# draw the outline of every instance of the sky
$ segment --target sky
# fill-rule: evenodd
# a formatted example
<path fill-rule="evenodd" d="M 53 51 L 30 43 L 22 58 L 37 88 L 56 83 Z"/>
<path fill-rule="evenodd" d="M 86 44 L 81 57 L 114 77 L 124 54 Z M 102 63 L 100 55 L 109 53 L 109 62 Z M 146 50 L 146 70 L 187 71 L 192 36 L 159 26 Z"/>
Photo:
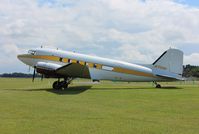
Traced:
<path fill-rule="evenodd" d="M 28 67 L 22 63 L 16 58 L 18 54 L 25 53 L 30 49 L 42 46 L 53 48 L 57 48 L 69 51 L 75 51 L 81 53 L 99 56 L 113 59 L 126 61 L 132 63 L 142 63 L 151 64 L 166 50 L 170 48 L 176 48 L 182 50 L 184 53 L 184 64 L 199 65 L 199 1 L 195 0 L 19 0 L 1 0 L 0 7 L 0 73 L 9 72 L 28 72 Z"/>

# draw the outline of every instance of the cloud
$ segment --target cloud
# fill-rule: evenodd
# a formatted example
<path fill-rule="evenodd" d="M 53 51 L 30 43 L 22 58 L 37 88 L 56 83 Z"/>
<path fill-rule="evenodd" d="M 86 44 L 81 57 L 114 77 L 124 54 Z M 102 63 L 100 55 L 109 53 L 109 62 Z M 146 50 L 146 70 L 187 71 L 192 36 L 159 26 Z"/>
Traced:
<path fill-rule="evenodd" d="M 190 55 L 186 55 L 184 58 L 184 60 L 185 64 L 198 65 L 199 65 L 199 59 L 198 61 L 199 57 L 199 53 L 194 53 Z"/>
<path fill-rule="evenodd" d="M 150 63 L 148 62 L 153 60 L 152 59 L 151 57 L 147 57 L 145 52 L 141 50 L 138 50 L 141 48 L 134 46 L 133 46 L 129 44 L 123 44 L 125 45 L 121 45 L 118 49 L 118 54 L 119 52 L 123 52 L 123 54 L 119 57 L 118 58 L 118 59 L 123 60 L 130 61 L 136 63 L 140 63 L 144 62 L 145 63 Z"/>
<path fill-rule="evenodd" d="M 199 21 L 199 10 L 198 8 L 185 5 L 178 3 L 173 0 L 144 0 L 95 0 L 97 1 L 89 0 L 82 1 L 78 0 L 22 0 L 18 1 L 10 0 L 11 1 L 2 0 L 0 4 L 0 41 L 1 49 L 4 49 L 5 46 L 14 52 L 15 56 L 20 53 L 31 48 L 39 47 L 42 45 L 57 47 L 67 50 L 72 50 L 82 52 L 82 53 L 93 54 L 100 56 L 117 59 L 122 59 L 131 62 L 144 62 L 151 63 L 164 51 L 170 47 L 179 48 L 186 52 L 187 45 L 195 46 L 193 44 L 199 45 L 199 33 L 198 29 Z M 16 70 L 14 67 L 6 67 L 6 64 L 4 68 L 0 67 L 0 72 Z M 23 70 L 22 64 L 15 59 L 17 58 L 12 58 L 12 62 L 15 62 L 19 70 Z M 0 54 L 0 58 L 11 53 L 5 51 Z M 189 52 L 196 54 L 199 52 L 193 48 Z M 198 62 L 193 59 L 192 64 L 198 64 Z"/>

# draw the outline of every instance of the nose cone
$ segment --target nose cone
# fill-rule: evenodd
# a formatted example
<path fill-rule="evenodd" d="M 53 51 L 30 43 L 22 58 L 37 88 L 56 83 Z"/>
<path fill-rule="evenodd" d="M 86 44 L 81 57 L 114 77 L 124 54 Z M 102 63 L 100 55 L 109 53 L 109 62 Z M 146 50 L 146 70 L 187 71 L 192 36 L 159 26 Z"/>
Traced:
<path fill-rule="evenodd" d="M 18 55 L 17 57 L 20 61 L 24 62 L 25 55 Z"/>
<path fill-rule="evenodd" d="M 24 54 L 20 55 L 18 55 L 17 58 L 25 64 L 32 66 L 30 57 L 28 56 L 30 55 Z"/>

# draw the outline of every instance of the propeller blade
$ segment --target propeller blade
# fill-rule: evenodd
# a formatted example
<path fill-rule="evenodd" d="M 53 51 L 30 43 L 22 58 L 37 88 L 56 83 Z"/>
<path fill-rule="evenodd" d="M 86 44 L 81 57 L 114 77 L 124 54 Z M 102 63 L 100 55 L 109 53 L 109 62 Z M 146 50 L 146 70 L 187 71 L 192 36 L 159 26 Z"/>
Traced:
<path fill-rule="evenodd" d="M 33 82 L 34 82 L 36 71 L 35 67 L 34 69 L 32 81 Z"/>
<path fill-rule="evenodd" d="M 42 73 L 41 77 L 41 81 L 43 81 L 44 75 Z"/>
<path fill-rule="evenodd" d="M 29 65 L 28 72 L 30 72 L 31 67 Z"/>

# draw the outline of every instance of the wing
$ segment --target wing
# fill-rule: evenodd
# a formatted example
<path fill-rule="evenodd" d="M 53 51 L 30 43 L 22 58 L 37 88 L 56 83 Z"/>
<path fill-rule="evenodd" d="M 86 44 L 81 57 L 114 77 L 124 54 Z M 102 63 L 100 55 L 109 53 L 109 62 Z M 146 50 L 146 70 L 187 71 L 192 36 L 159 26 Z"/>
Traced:
<path fill-rule="evenodd" d="M 88 67 L 86 65 L 82 65 L 77 63 L 70 63 L 66 65 L 60 65 L 55 63 L 39 62 L 38 62 L 36 66 L 38 74 L 39 73 L 44 74 L 49 77 L 73 77 L 77 78 L 75 77 L 84 78 L 90 78 L 90 75 Z"/>
<path fill-rule="evenodd" d="M 87 66 L 76 63 L 70 63 L 66 65 L 57 69 L 55 72 L 60 75 L 72 77 L 86 78 L 90 78 L 90 75 L 89 70 Z"/>

